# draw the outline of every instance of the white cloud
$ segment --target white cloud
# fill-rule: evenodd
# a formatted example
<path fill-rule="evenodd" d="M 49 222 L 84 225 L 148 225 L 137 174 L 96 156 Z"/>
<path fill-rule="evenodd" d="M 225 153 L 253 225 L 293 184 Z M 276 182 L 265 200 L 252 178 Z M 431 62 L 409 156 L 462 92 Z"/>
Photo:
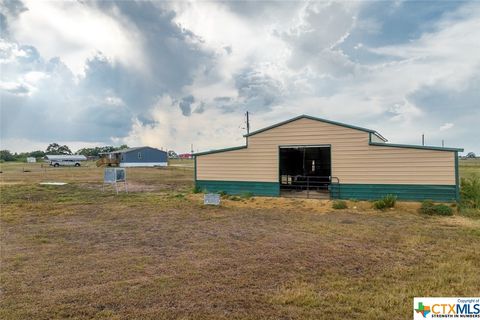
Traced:
<path fill-rule="evenodd" d="M 22 96 L 26 96 L 30 94 L 31 94 L 32 87 L 27 84 L 15 82 L 12 82 L 0 81 L 0 90 L 3 90 L 15 95 Z"/>
<path fill-rule="evenodd" d="M 450 129 L 455 125 L 452 123 L 447 123 L 443 124 L 440 128 L 439 127 L 440 131 L 445 131 Z"/>
<path fill-rule="evenodd" d="M 191 92 L 195 97 L 205 101 L 210 101 L 219 96 L 238 97 L 233 76 L 248 67 L 253 67 L 272 77 L 278 78 L 281 73 L 285 72 L 285 65 L 289 52 L 286 44 L 273 34 L 274 21 L 264 21 L 260 23 L 245 19 L 229 10 L 225 4 L 212 2 L 181 2 L 171 4 L 177 13 L 174 21 L 184 28 L 191 31 L 202 39 L 201 46 L 207 50 L 215 52 L 216 63 L 213 70 L 207 74 L 199 72 L 193 84 L 187 87 L 185 91 Z"/>
<path fill-rule="evenodd" d="M 159 148 L 176 150 L 179 152 L 185 152 L 190 150 L 190 146 L 193 142 L 195 151 L 231 146 L 232 144 L 236 145 L 240 145 L 244 143 L 242 125 L 243 118 L 237 116 L 226 116 L 221 114 L 219 110 L 213 109 L 206 110 L 202 113 L 193 113 L 188 117 L 183 116 L 181 110 L 176 106 L 176 102 L 169 96 L 162 96 L 154 107 L 151 112 L 155 125 L 143 124 L 139 121 L 135 121 L 133 128 L 128 137 L 124 139 L 119 139 L 117 143 L 126 143 L 133 146 L 144 145 L 153 146 Z M 216 119 L 223 119 L 217 122 Z"/>
<path fill-rule="evenodd" d="M 10 63 L 14 61 L 18 58 L 27 56 L 27 54 L 24 50 L 20 49 L 18 45 L 15 43 L 9 42 L 4 39 L 0 38 L 0 64 L 5 64 Z"/>
<path fill-rule="evenodd" d="M 41 55 L 47 58 L 60 57 L 73 72 L 78 75 L 83 75 L 86 59 L 94 55 L 99 51 L 116 62 L 139 69 L 144 69 L 142 55 L 142 39 L 135 27 L 125 21 L 119 14 L 114 12 L 109 15 L 100 11 L 81 2 L 65 1 L 66 2 L 26 0 L 24 5 L 29 9 L 24 12 L 16 19 L 10 22 L 10 31 L 18 42 L 35 46 L 40 51 Z"/>
<path fill-rule="evenodd" d="M 115 96 L 109 96 L 105 98 L 104 101 L 107 105 L 114 106 L 125 106 L 125 102 L 120 98 Z"/>

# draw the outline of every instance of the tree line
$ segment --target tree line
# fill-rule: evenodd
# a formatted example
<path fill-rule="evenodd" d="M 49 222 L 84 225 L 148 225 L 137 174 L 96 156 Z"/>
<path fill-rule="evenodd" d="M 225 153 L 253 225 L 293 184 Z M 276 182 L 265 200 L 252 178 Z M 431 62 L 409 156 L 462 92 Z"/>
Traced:
<path fill-rule="evenodd" d="M 42 158 L 48 155 L 69 155 L 73 154 L 70 148 L 66 145 L 61 145 L 57 143 L 52 143 L 48 145 L 45 151 L 39 150 L 28 152 L 17 153 L 13 153 L 8 150 L 0 150 L 0 161 L 26 161 L 26 158 L 31 157 L 37 158 Z M 100 154 L 128 148 L 125 144 L 118 147 L 111 146 L 107 146 L 88 148 L 82 148 L 78 150 L 75 154 L 85 155 L 86 157 L 92 156 L 96 157 Z"/>

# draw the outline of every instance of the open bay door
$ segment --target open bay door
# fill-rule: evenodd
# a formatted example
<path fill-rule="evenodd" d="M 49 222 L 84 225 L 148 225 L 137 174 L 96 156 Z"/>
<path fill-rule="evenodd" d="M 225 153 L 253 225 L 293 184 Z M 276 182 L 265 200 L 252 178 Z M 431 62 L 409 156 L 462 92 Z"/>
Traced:
<path fill-rule="evenodd" d="M 279 152 L 279 158 L 280 190 L 282 196 L 291 197 L 301 197 L 325 199 L 330 198 L 329 190 L 329 186 L 331 182 L 331 149 L 330 145 L 315 146 L 281 146 Z"/>

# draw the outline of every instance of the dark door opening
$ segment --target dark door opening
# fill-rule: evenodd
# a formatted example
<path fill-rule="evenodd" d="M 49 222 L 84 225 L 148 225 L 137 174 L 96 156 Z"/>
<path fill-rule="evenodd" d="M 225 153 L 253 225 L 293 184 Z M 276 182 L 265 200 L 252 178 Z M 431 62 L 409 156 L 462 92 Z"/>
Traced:
<path fill-rule="evenodd" d="M 328 188 L 331 182 L 331 150 L 330 146 L 290 146 L 286 147 L 280 147 L 280 188 L 283 196 L 302 196 L 323 198 L 329 197 L 329 193 Z"/>

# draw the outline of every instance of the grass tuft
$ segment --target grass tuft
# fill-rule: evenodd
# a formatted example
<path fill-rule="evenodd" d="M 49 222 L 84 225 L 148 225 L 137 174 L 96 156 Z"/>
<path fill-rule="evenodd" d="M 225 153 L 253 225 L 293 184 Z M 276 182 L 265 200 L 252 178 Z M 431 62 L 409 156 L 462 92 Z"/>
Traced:
<path fill-rule="evenodd" d="M 342 200 L 335 200 L 332 204 L 332 208 L 335 209 L 347 209 L 348 207 L 347 202 Z"/>
<path fill-rule="evenodd" d="M 480 217 L 480 177 L 476 174 L 472 174 L 468 177 L 461 179 L 461 190 L 460 213 L 465 216 L 474 217 Z"/>
<path fill-rule="evenodd" d="M 245 192 L 243 193 L 239 196 L 243 199 L 249 199 L 253 197 L 253 193 L 251 192 Z"/>
<path fill-rule="evenodd" d="M 373 203 L 373 207 L 378 210 L 384 210 L 388 208 L 394 208 L 396 203 L 397 197 L 397 196 L 389 194 L 390 195 L 387 195 L 381 199 L 376 201 Z"/>
<path fill-rule="evenodd" d="M 314 286 L 304 282 L 297 282 L 290 285 L 286 286 L 277 291 L 274 295 L 271 300 L 272 303 L 284 305 L 294 305 L 294 306 L 311 308 L 319 306 L 321 302 L 321 298 L 315 290 Z"/>

